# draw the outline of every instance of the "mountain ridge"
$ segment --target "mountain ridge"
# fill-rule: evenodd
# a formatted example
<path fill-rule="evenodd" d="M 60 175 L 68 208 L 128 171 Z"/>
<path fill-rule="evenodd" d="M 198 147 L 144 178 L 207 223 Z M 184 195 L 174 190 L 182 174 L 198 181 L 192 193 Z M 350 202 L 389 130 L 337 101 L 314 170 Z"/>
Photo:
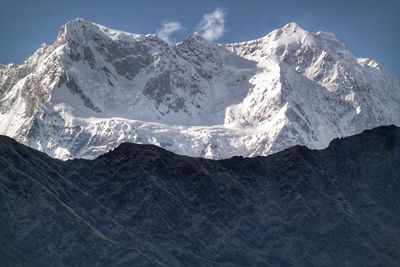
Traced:
<path fill-rule="evenodd" d="M 400 185 L 400 129 L 391 125 L 366 131 L 361 134 L 333 141 L 327 149 L 311 150 L 305 147 L 297 146 L 266 157 L 244 158 L 236 157 L 219 161 L 177 155 L 156 146 L 133 144 L 122 144 L 116 149 L 93 160 L 74 159 L 64 162 L 20 144 L 8 137 L 0 136 L 0 242 L 0 255 L 5 265 L 76 266 L 164 266 L 205 266 L 257 266 L 264 265 L 287 266 L 336 266 L 345 264 L 353 266 L 397 265 L 400 261 L 400 247 L 395 237 L 399 235 L 399 200 L 397 196 Z"/>
<path fill-rule="evenodd" d="M 297 144 L 305 145 L 311 148 L 324 148 L 334 137 L 349 136 L 380 125 L 400 124 L 400 82 L 388 74 L 371 59 L 356 59 L 331 33 L 309 33 L 292 22 L 256 40 L 230 44 L 215 44 L 192 34 L 176 45 L 167 44 L 154 35 L 139 35 L 118 31 L 79 19 L 68 23 L 61 28 L 54 44 L 43 46 L 21 66 L 4 65 L 0 67 L 0 134 L 7 135 L 58 158 L 93 158 L 125 141 L 155 144 L 180 154 L 219 159 L 237 155 L 248 156 L 267 155 Z"/>

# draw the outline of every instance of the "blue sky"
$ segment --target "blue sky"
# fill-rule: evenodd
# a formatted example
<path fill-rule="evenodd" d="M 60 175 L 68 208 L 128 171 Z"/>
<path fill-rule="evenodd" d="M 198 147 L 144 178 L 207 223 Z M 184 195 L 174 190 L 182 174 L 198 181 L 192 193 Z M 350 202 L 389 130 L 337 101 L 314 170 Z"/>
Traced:
<path fill-rule="evenodd" d="M 73 0 L 66 1 L 56 0 L 0 0 L 0 63 L 20 63 L 40 47 L 41 43 L 53 43 L 59 28 L 69 20 L 79 17 L 113 28 L 135 33 L 157 33 L 173 41 L 178 41 L 195 31 L 200 31 L 209 38 L 221 43 L 248 40 L 263 36 L 272 30 L 290 22 L 295 22 L 305 29 L 314 32 L 319 30 L 333 32 L 356 56 L 374 58 L 393 74 L 400 78 L 400 0 L 394 0 L 341 0 L 331 1 L 301 0 L 295 1 L 283 0 L 250 0 L 244 1 L 224 0 L 216 1 L 140 0 L 136 1 L 118 0 L 111 1 Z"/>

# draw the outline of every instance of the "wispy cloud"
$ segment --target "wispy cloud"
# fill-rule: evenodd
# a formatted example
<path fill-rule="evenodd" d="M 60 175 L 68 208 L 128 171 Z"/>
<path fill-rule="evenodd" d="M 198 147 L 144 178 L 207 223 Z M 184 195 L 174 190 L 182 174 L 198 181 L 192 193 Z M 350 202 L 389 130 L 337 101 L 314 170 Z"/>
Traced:
<path fill-rule="evenodd" d="M 199 31 L 201 36 L 207 40 L 212 41 L 213 41 L 221 37 L 225 32 L 225 13 L 223 9 L 217 8 L 211 13 L 204 14 L 202 19 L 199 23 L 197 27 Z"/>
<path fill-rule="evenodd" d="M 169 43 L 171 43 L 174 41 L 171 39 L 171 35 L 178 32 L 182 32 L 185 28 L 178 22 L 172 21 L 166 21 L 162 22 L 162 27 L 157 32 L 157 36 L 165 41 Z"/>

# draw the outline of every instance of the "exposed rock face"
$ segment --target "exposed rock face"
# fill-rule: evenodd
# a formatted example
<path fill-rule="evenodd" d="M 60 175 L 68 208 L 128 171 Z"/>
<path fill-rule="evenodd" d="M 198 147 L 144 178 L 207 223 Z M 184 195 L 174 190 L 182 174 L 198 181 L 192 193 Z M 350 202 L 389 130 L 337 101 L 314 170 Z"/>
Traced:
<path fill-rule="evenodd" d="M 170 45 L 153 35 L 139 35 L 117 31 L 79 19 L 70 22 L 62 27 L 54 44 L 44 45 L 22 65 L 0 65 L 0 133 L 61 159 L 76 158 L 93 158 L 116 147 L 123 141 L 156 144 L 179 154 L 219 159 L 237 155 L 246 156 L 266 155 L 299 144 L 314 148 L 325 148 L 333 138 L 352 135 L 373 127 L 391 124 L 400 125 L 400 82 L 388 74 L 372 59 L 356 59 L 332 33 L 310 33 L 291 23 L 259 39 L 247 42 L 222 45 L 209 42 L 194 33 L 178 44 Z"/>
<path fill-rule="evenodd" d="M 400 201 L 398 194 L 400 187 L 400 129 L 393 126 L 377 128 L 352 137 L 333 141 L 326 150 L 317 151 L 297 146 L 267 157 L 245 158 L 238 157 L 217 161 L 179 156 L 154 146 L 123 143 L 114 150 L 92 161 L 84 160 L 59 161 L 22 145 L 6 137 L 0 137 L 0 254 L 4 266 L 156 266 L 353 266 L 398 266 L 400 262 Z"/>

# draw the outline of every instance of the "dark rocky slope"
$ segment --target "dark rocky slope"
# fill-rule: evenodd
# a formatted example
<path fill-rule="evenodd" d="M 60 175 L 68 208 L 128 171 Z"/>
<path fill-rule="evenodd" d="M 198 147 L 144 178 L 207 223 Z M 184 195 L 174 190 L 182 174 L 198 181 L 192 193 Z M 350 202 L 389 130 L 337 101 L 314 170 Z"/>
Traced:
<path fill-rule="evenodd" d="M 389 126 L 373 129 L 352 137 L 333 141 L 327 149 L 318 151 L 296 146 L 268 157 L 246 158 L 235 157 L 227 160 L 217 161 L 179 156 L 152 145 L 121 144 L 117 149 L 91 161 L 87 160 L 58 161 L 20 144 L 7 137 L 0 137 L 0 257 L 2 266 L 267 266 L 400 266 L 400 197 L 400 128 Z"/>

